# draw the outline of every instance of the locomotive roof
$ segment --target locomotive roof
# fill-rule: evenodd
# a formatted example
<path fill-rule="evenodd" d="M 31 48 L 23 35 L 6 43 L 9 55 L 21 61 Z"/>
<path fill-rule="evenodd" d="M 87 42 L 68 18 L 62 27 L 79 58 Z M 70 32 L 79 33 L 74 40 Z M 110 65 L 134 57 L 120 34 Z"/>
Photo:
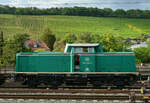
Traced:
<path fill-rule="evenodd" d="M 68 47 L 96 47 L 100 45 L 99 43 L 86 43 L 82 44 L 66 44 L 66 46 L 64 51 L 66 54 Z"/>
<path fill-rule="evenodd" d="M 66 44 L 66 48 L 67 46 L 76 47 L 93 47 L 101 45 L 98 43 L 90 44 L 92 43 L 87 43 L 85 44 Z"/>

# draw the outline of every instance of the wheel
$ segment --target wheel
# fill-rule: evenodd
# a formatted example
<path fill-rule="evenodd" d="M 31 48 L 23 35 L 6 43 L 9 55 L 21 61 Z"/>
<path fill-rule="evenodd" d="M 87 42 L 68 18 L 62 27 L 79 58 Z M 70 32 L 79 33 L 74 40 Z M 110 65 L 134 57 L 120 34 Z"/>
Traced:
<path fill-rule="evenodd" d="M 58 87 L 59 85 L 60 87 L 61 83 L 60 81 L 52 81 L 51 84 L 52 88 L 57 89 Z"/>
<path fill-rule="evenodd" d="M 28 87 L 31 88 L 37 88 L 37 84 L 33 83 L 28 83 Z"/>
<path fill-rule="evenodd" d="M 101 82 L 99 81 L 93 81 L 92 84 L 94 87 L 98 87 L 101 86 Z"/>
<path fill-rule="evenodd" d="M 37 88 L 38 84 L 38 82 L 36 78 L 37 77 L 30 76 L 32 77 L 28 77 L 27 83 L 29 88 Z"/>
<path fill-rule="evenodd" d="M 120 80 L 116 81 L 115 80 L 115 84 L 118 89 L 123 89 L 125 85 L 124 81 L 122 80 L 118 81 Z"/>

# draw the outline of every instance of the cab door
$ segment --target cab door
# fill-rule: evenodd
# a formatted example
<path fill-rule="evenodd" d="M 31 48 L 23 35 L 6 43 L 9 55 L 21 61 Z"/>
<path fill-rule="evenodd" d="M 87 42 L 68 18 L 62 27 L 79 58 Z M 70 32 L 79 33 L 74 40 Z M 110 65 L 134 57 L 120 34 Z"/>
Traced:
<path fill-rule="evenodd" d="M 81 48 L 77 47 L 79 48 L 74 48 L 73 51 L 73 55 L 72 59 L 74 60 L 72 60 L 74 64 L 73 63 L 74 67 L 73 71 L 76 72 L 95 72 L 95 49 L 90 47 L 91 48 L 85 47 L 87 48 L 83 47 L 85 48 L 81 47 L 83 48 L 79 47 Z"/>
<path fill-rule="evenodd" d="M 80 72 L 95 72 L 95 55 L 93 52 L 92 54 L 88 54 L 80 55 Z"/>
<path fill-rule="evenodd" d="M 83 51 L 83 54 L 80 55 L 80 72 L 95 72 L 95 52 L 94 48 L 86 48 L 88 49 L 86 53 L 86 51 Z"/>

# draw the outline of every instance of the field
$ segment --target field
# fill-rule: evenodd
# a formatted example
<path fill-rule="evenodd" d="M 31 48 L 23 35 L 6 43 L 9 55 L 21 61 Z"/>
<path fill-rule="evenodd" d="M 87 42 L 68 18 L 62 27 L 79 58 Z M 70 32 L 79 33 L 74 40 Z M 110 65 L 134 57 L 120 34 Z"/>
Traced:
<path fill-rule="evenodd" d="M 5 37 L 10 37 L 14 34 L 23 33 L 27 33 L 31 35 L 31 37 L 36 39 L 39 38 L 42 33 L 44 29 L 44 28 L 49 27 L 55 35 L 59 35 L 63 36 L 64 34 L 69 33 L 79 34 L 83 32 L 90 32 L 94 34 L 104 34 L 109 33 L 114 34 L 118 34 L 126 38 L 129 37 L 139 37 L 142 33 L 150 34 L 150 19 L 138 19 L 118 18 L 107 18 L 93 17 L 89 17 L 69 16 L 29 16 L 9 15 L 0 15 L 0 31 L 3 31 L 5 35 Z"/>

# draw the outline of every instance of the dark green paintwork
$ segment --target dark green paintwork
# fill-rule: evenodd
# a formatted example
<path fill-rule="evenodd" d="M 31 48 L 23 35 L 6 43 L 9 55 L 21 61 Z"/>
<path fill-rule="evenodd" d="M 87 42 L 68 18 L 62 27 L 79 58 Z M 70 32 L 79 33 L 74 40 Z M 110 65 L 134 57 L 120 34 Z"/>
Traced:
<path fill-rule="evenodd" d="M 102 56 L 96 56 L 96 68 L 97 66 L 96 71 L 99 72 L 136 72 L 135 56 L 134 53 L 104 53 L 102 54 L 100 55 Z"/>
<path fill-rule="evenodd" d="M 31 53 L 18 53 L 16 57 L 16 72 L 75 72 L 74 67 L 75 69 L 75 63 L 74 65 L 75 59 L 74 61 L 75 57 L 74 55 L 76 54 L 80 55 L 80 71 L 77 72 L 136 72 L 135 54 L 132 52 L 115 52 L 107 53 L 102 51 L 101 45 L 97 46 L 99 47 L 95 47 L 95 52 L 91 53 L 77 53 L 71 52 L 71 47 L 68 47 L 67 53 L 48 52 L 36 53 L 35 52 Z"/>
<path fill-rule="evenodd" d="M 70 64 L 71 58 L 70 54 L 58 53 L 60 54 L 56 53 L 57 54 L 53 53 L 48 53 L 42 54 L 34 53 L 31 55 L 24 55 L 24 53 L 19 53 L 21 54 L 18 54 L 17 58 L 16 71 L 19 72 L 70 72 Z"/>
<path fill-rule="evenodd" d="M 95 66 L 96 62 L 95 59 L 96 61 L 95 55 L 91 54 L 91 56 L 89 55 L 82 55 L 81 53 L 80 58 L 80 68 L 81 72 L 96 72 L 96 68 L 95 70 L 96 66 L 96 64 Z"/>

